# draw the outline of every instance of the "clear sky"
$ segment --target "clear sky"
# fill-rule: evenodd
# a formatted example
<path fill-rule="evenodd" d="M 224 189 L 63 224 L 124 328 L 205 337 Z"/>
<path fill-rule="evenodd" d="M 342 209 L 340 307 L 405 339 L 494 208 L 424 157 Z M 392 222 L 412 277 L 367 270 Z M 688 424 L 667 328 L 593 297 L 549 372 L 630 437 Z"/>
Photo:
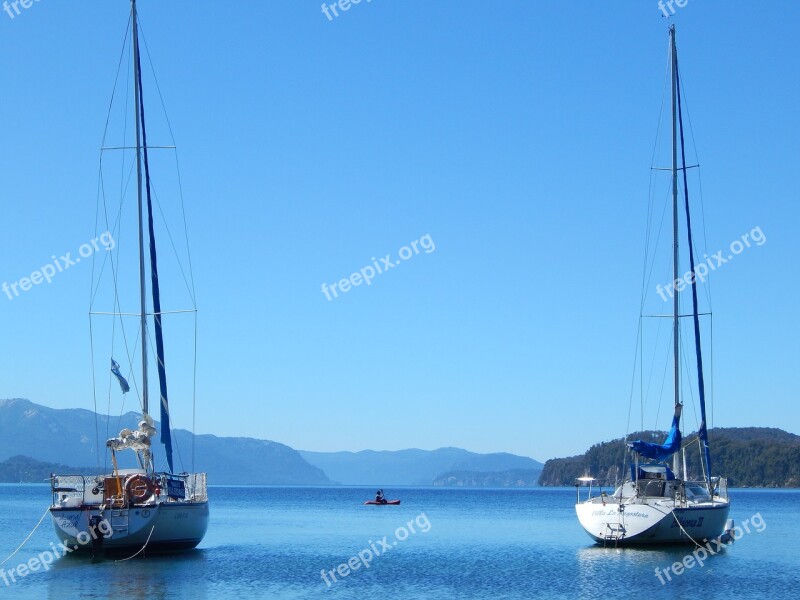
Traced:
<path fill-rule="evenodd" d="M 329 21 L 317 0 L 213 2 L 140 0 L 140 17 L 180 154 L 199 311 L 198 433 L 266 437 L 308 451 L 459 447 L 481 452 L 508 451 L 543 459 L 573 453 L 625 433 L 640 300 L 650 169 L 662 98 L 669 25 L 655 0 L 608 2 L 365 0 Z M 793 2 L 689 2 L 675 13 L 683 77 L 702 174 L 707 247 L 716 251 L 759 226 L 767 241 L 744 251 L 714 274 L 714 426 L 774 426 L 800 434 L 798 209 L 800 4 Z M 0 53 L 3 63 L 0 102 L 0 283 L 17 281 L 93 237 L 99 149 L 126 26 L 126 0 L 41 0 L 12 18 L 0 11 Z M 21 397 L 56 408 L 93 407 L 87 309 L 92 266 L 83 262 L 11 300 L 0 293 L 0 398 Z M 419 239 L 427 234 L 435 247 L 328 301 L 322 289 Z M 188 389 L 177 379 L 171 389 L 175 427 L 192 426 Z M 168 334 L 167 364 L 182 365 L 178 346 Z M 152 140 L 168 142 L 154 115 Z M 669 282 L 666 268 L 653 281 Z"/>

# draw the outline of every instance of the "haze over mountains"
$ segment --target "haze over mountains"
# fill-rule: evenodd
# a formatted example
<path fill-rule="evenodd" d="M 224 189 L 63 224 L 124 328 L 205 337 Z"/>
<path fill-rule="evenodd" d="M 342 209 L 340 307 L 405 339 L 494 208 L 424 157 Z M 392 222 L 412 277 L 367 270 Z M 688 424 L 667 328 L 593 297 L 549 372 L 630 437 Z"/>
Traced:
<path fill-rule="evenodd" d="M 539 473 L 543 464 L 530 458 L 505 453 L 477 454 L 458 448 L 442 448 L 431 451 L 412 449 L 397 451 L 382 451 L 366 450 L 359 452 L 339 452 L 329 453 L 300 451 L 301 455 L 311 464 L 320 468 L 335 481 L 347 485 L 358 485 L 362 482 L 380 482 L 390 478 L 387 484 L 402 485 L 431 485 L 444 474 L 451 472 L 482 473 L 496 473 L 512 470 L 527 470 Z M 447 484 L 436 482 L 440 485 Z"/>
<path fill-rule="evenodd" d="M 421 450 L 342 452 L 328 453 L 296 451 L 288 446 L 273 441 L 203 435 L 194 436 L 186 430 L 176 429 L 173 433 L 176 470 L 201 470 L 207 472 L 211 484 L 296 485 L 330 485 L 334 484 L 382 486 L 405 485 L 462 485 L 466 482 L 489 481 L 506 481 L 508 486 L 527 486 L 536 481 L 543 465 L 533 459 L 504 453 L 478 454 L 455 448 L 446 448 L 430 451 Z M 0 480 L 17 482 L 22 473 L 36 474 L 36 480 L 53 465 L 65 465 L 74 469 L 94 468 L 111 469 L 104 443 L 105 439 L 115 436 L 123 428 L 135 429 L 141 417 L 132 411 L 120 416 L 97 415 L 85 409 L 53 409 L 22 399 L 0 400 Z M 153 448 L 157 468 L 164 468 L 164 453 L 156 437 Z M 121 468 L 135 466 L 132 452 L 118 453 Z M 511 471 L 525 472 L 526 477 L 512 479 L 486 476 Z M 460 476 L 441 479 L 442 475 L 455 472 Z M 192 465 L 193 443 L 195 460 Z"/>

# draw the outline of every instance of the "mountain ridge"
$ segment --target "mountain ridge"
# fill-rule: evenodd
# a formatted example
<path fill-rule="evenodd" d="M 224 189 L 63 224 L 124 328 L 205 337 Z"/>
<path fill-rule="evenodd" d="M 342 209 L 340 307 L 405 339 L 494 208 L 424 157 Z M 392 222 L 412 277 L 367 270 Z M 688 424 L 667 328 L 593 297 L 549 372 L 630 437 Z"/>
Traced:
<path fill-rule="evenodd" d="M 433 485 L 444 473 L 471 472 L 483 474 L 480 479 L 515 470 L 541 470 L 543 464 L 530 458 L 506 453 L 477 454 L 460 448 L 448 447 L 432 450 L 410 449 L 395 451 L 364 450 L 359 452 L 334 452 L 330 453 L 299 451 L 278 442 L 245 437 L 224 437 L 211 434 L 194 434 L 182 429 L 174 429 L 172 433 L 175 450 L 175 466 L 180 470 L 194 471 L 196 466 L 208 473 L 210 484 L 299 485 Z M 86 409 L 54 409 L 19 398 L 0 400 L 0 463 L 15 459 L 5 466 L 5 481 L 18 482 L 17 473 L 35 473 L 37 477 L 49 468 L 60 468 L 68 461 L 68 470 L 81 471 L 88 469 L 106 471 L 111 469 L 103 439 L 96 440 L 95 431 L 113 436 L 123 428 L 136 429 L 142 416 L 134 412 L 113 416 L 98 414 Z M 159 470 L 165 469 L 163 448 L 154 440 L 153 447 L 154 461 Z M 132 452 L 118 453 L 120 468 L 136 467 Z M 185 453 L 188 448 L 193 448 L 195 457 Z"/>
<path fill-rule="evenodd" d="M 518 469 L 541 469 L 543 464 L 531 458 L 505 453 L 478 454 L 460 448 L 445 447 L 434 450 L 409 449 L 393 451 L 364 450 L 356 452 L 343 451 L 331 453 L 300 451 L 301 456 L 311 464 L 320 468 L 331 478 L 345 485 L 373 484 L 378 485 L 432 485 L 443 474 L 456 471 L 469 471 L 487 473 L 496 473 Z"/>
<path fill-rule="evenodd" d="M 800 487 L 800 436 L 777 428 L 730 427 L 709 429 L 709 445 L 711 449 L 712 475 L 726 477 L 730 486 L 741 487 Z M 625 438 L 618 438 L 613 440 L 595 444 L 582 454 L 568 457 L 551 459 L 546 462 L 539 479 L 540 485 L 547 486 L 573 485 L 576 478 L 587 474 L 598 479 L 605 484 L 614 485 L 622 476 L 622 462 L 625 457 Z M 683 437 L 686 450 L 686 461 L 689 471 L 687 479 L 699 479 L 699 455 L 696 432 Z M 653 430 L 631 434 L 627 439 L 641 439 L 652 442 L 662 443 L 667 433 Z"/>
<path fill-rule="evenodd" d="M 14 398 L 0 401 L 0 462 L 18 455 L 49 464 L 63 464 L 67 455 L 72 468 L 94 468 L 105 471 L 110 469 L 105 444 L 98 448 L 99 440 L 93 439 L 95 432 L 108 431 L 109 435 L 115 435 L 124 427 L 136 429 L 142 416 L 131 411 L 120 416 L 98 415 L 86 409 L 55 409 L 36 404 L 27 399 Z M 175 466 L 180 470 L 192 470 L 195 464 L 202 465 L 210 480 L 219 484 L 330 485 L 331 481 L 321 470 L 308 464 L 294 449 L 277 442 L 247 438 L 227 438 L 206 434 L 196 436 L 184 429 L 173 429 L 172 434 L 175 451 Z M 132 452 L 118 453 L 119 467 L 124 468 L 136 467 Z M 152 449 L 157 468 L 165 468 L 163 448 L 155 442 Z M 182 449 L 194 448 L 195 456 L 181 457 Z"/>

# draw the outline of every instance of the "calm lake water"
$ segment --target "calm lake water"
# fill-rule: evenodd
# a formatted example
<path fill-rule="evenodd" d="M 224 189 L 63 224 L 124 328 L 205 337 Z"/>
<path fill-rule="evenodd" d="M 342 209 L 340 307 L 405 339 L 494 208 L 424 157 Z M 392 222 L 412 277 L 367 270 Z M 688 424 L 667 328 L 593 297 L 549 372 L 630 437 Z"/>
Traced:
<path fill-rule="evenodd" d="M 387 489 L 387 497 L 401 497 L 401 507 L 361 505 L 375 490 L 360 488 L 211 487 L 212 518 L 208 536 L 197 550 L 183 555 L 138 559 L 120 562 L 67 555 L 47 570 L 32 573 L 6 586 L 0 571 L 0 597 L 21 599 L 36 598 L 214 599 L 221 598 L 558 598 L 639 597 L 651 599 L 684 597 L 727 598 L 794 597 L 800 563 L 797 544 L 800 491 L 766 490 L 732 490 L 732 517 L 738 525 L 759 512 L 766 527 L 759 533 L 752 528 L 730 547 L 662 585 L 655 575 L 656 566 L 665 569 L 692 550 L 686 547 L 651 550 L 601 548 L 593 545 L 577 523 L 574 512 L 574 489 L 495 490 L 465 490 L 413 488 Z M 50 503 L 49 487 L 37 485 L 0 485 L 0 561 L 4 560 L 32 530 Z M 24 548 L 1 568 L 7 571 L 57 544 L 49 514 Z M 392 549 L 368 562 L 343 577 L 335 572 L 338 566 L 364 551 L 382 550 L 382 541 Z M 334 570 L 336 581 L 327 586 L 320 571 Z"/>

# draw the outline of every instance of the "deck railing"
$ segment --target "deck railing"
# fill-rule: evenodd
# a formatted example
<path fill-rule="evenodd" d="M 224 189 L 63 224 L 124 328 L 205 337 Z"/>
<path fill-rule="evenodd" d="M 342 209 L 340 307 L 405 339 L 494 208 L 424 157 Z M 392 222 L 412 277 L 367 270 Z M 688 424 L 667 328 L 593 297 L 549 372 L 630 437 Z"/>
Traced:
<path fill-rule="evenodd" d="M 51 489 L 53 496 L 53 506 L 59 506 L 100 505 L 104 504 L 104 480 L 116 478 L 113 474 L 94 476 L 72 475 L 61 475 L 51 474 Z M 162 472 L 149 475 L 148 478 L 159 492 L 158 497 L 161 502 L 204 502 L 208 500 L 207 487 L 207 477 L 206 473 L 182 474 L 176 475 Z M 122 491 L 118 499 L 123 505 L 128 503 L 127 492 Z M 132 475 L 128 473 L 118 475 L 123 489 L 127 478 Z"/>

